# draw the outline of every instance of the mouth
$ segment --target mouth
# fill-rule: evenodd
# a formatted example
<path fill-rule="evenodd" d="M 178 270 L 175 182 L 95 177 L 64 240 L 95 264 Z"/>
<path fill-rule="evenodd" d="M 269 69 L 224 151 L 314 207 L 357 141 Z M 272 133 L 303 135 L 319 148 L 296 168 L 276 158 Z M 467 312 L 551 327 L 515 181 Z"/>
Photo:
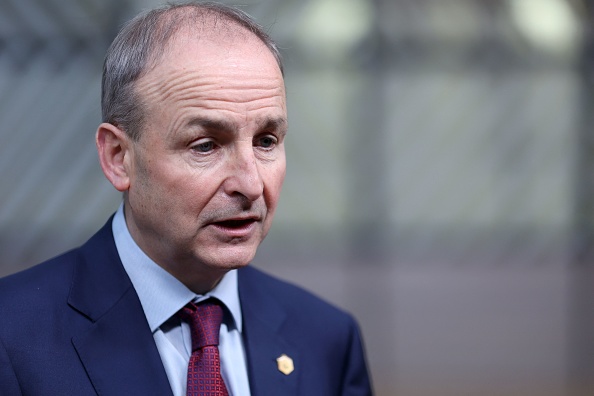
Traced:
<path fill-rule="evenodd" d="M 254 233 L 256 229 L 256 224 L 262 219 L 255 217 L 241 217 L 225 219 L 217 221 L 212 222 L 211 225 L 220 232 L 227 237 L 238 238 L 245 238 L 250 236 Z"/>
<path fill-rule="evenodd" d="M 232 219 L 215 222 L 212 224 L 214 225 L 225 228 L 235 229 L 239 229 L 244 228 L 258 221 L 254 218 L 249 218 L 247 219 Z"/>

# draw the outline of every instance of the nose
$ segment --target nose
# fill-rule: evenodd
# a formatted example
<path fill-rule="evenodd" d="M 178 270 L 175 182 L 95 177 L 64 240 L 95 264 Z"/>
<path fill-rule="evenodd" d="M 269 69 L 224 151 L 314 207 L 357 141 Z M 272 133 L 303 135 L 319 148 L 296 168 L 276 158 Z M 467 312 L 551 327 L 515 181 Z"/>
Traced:
<path fill-rule="evenodd" d="M 225 179 L 223 187 L 226 194 L 230 196 L 234 196 L 241 195 L 251 202 L 255 201 L 263 195 L 264 185 L 259 164 L 253 149 L 251 142 L 248 144 L 240 145 L 243 147 L 237 147 L 230 155 L 228 167 L 229 167 L 228 177 Z"/>

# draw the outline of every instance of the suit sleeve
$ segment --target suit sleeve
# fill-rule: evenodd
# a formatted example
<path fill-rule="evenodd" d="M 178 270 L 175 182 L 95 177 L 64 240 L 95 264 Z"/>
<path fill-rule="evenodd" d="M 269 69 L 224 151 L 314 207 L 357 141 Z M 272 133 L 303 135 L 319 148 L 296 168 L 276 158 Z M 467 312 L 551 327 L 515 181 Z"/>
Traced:
<path fill-rule="evenodd" d="M 348 349 L 347 357 L 345 363 L 341 396 L 369 396 L 373 395 L 369 373 L 367 367 L 362 340 L 358 326 L 353 319 L 350 328 L 350 343 Z"/>
<path fill-rule="evenodd" d="M 0 340 L 0 395 L 12 395 L 17 396 L 22 395 L 18 381 L 11 362 L 5 347 L 1 339 Z"/>

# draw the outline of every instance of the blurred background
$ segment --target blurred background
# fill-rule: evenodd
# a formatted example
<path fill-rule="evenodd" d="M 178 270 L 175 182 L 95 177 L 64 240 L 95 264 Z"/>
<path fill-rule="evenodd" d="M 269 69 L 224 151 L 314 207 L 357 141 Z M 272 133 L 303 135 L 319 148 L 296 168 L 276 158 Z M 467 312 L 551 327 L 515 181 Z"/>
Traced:
<path fill-rule="evenodd" d="M 304 286 L 356 315 L 363 330 L 376 393 L 381 396 L 478 395 L 594 395 L 594 180 L 594 75 L 593 0 L 242 0 L 242 8 L 256 18 L 280 44 L 285 58 L 290 124 L 287 142 L 288 174 L 275 224 L 253 264 Z M 154 0 L 0 0 L 0 275 L 8 275 L 86 241 L 116 209 L 121 198 L 100 172 L 94 145 L 94 132 L 100 121 L 100 74 L 104 52 L 123 22 L 142 10 L 159 4 Z"/>

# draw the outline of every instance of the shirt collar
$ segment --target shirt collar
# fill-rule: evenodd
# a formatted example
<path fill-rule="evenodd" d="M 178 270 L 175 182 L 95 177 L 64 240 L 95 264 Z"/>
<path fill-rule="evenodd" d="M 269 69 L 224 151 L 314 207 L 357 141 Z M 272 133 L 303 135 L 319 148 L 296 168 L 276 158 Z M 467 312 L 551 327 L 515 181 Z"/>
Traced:
<path fill-rule="evenodd" d="M 213 297 L 219 299 L 228 309 L 237 329 L 242 333 L 242 323 L 241 306 L 238 291 L 237 270 L 232 270 L 225 274 L 216 287 L 204 295 L 198 295 L 190 290 L 180 281 L 157 264 L 144 253 L 133 239 L 126 225 L 124 213 L 123 204 L 121 204 L 113 218 L 112 229 L 118 253 L 125 269 L 138 295 L 150 328 L 153 333 L 164 323 L 189 302 L 193 300 L 197 302 Z"/>

